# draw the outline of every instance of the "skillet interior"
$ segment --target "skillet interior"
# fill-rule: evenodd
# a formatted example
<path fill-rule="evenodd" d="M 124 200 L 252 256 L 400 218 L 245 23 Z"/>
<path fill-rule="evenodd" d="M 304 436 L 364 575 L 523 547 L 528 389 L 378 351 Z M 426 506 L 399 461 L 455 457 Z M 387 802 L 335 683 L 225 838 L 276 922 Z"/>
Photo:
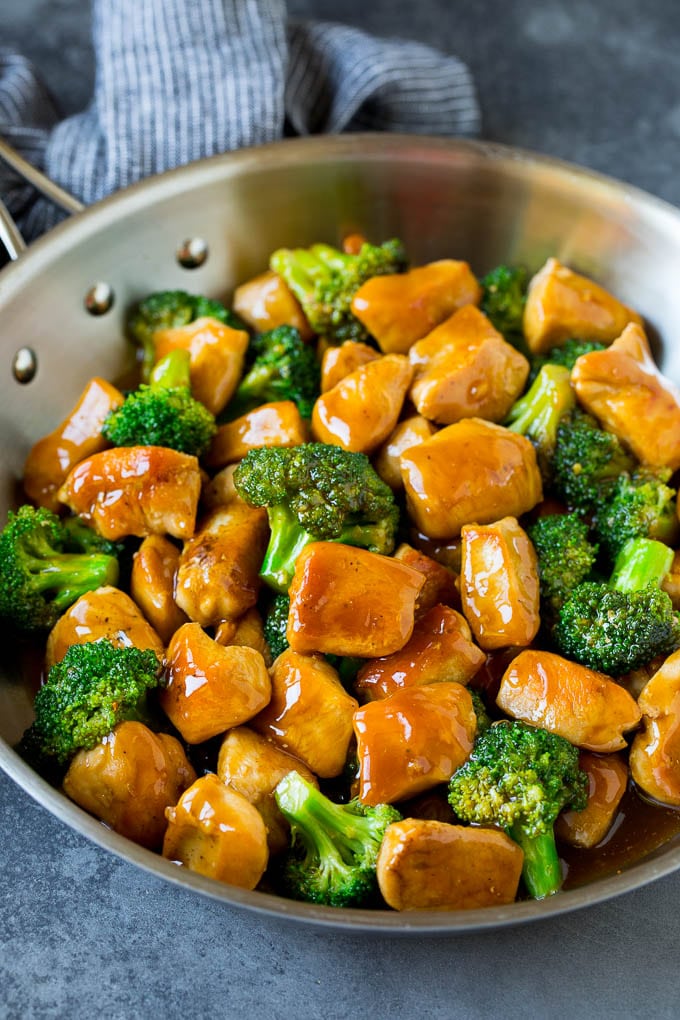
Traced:
<path fill-rule="evenodd" d="M 502 261 L 525 264 L 533 271 L 551 254 L 604 284 L 645 316 L 659 345 L 658 359 L 663 371 L 680 384 L 680 298 L 676 297 L 680 268 L 680 212 L 637 190 L 557 161 L 494 145 L 426 138 L 364 135 L 288 141 L 215 158 L 151 179 L 107 200 L 60 226 L 0 275 L 0 349 L 5 376 L 0 412 L 0 512 L 12 505 L 25 456 L 32 442 L 62 419 L 92 374 L 118 379 L 133 360 L 122 330 L 127 308 L 151 290 L 177 287 L 228 299 L 235 284 L 266 268 L 269 253 L 278 246 L 339 241 L 344 234 L 358 230 L 376 241 L 401 236 L 414 263 L 446 256 L 466 258 L 478 274 Z M 221 885 L 176 867 L 107 830 L 30 771 L 11 749 L 31 719 L 32 692 L 7 651 L 0 666 L 0 765 L 40 803 L 83 834 L 126 859 L 168 879 L 229 903 L 283 917 L 341 928 L 396 933 L 474 930 L 554 915 L 619 894 L 680 867 L 680 844 L 675 840 L 620 875 L 546 900 L 481 911 L 401 914 L 315 907 Z M 95 318 L 84 309 L 83 297 L 95 281 L 108 282 L 116 295 L 111 312 Z M 179 266 L 174 253 L 186 238 L 206 240 L 210 253 L 204 265 L 190 271 Z M 37 354 L 38 372 L 31 384 L 19 385 L 11 371 L 15 351 L 28 344 Z"/>

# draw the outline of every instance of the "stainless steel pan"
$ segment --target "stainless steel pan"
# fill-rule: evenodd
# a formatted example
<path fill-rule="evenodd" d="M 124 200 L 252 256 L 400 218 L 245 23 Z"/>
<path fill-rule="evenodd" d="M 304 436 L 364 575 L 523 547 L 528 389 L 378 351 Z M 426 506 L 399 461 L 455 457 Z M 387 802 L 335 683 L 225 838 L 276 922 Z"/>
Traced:
<path fill-rule="evenodd" d="M 0 356 L 4 375 L 0 405 L 0 513 L 11 505 L 30 443 L 61 420 L 93 373 L 116 379 L 132 360 L 122 331 L 127 308 L 151 290 L 176 287 L 228 299 L 235 284 L 266 268 L 269 252 L 282 245 L 304 245 L 320 239 L 337 243 L 346 232 L 361 231 L 373 239 L 402 236 L 414 262 L 445 256 L 467 258 L 478 273 L 504 260 L 538 267 L 550 253 L 597 279 L 645 316 L 660 341 L 659 358 L 663 370 L 680 383 L 680 212 L 641 191 L 554 160 L 489 144 L 410 137 L 362 135 L 288 141 L 215 158 L 145 181 L 76 215 L 26 251 L 10 223 L 0 233 L 20 258 L 0 273 Z M 398 933 L 450 932 L 487 928 L 552 916 L 623 893 L 680 868 L 680 840 L 675 840 L 621 874 L 543 901 L 469 912 L 423 912 L 408 914 L 320 908 L 218 884 L 175 866 L 109 831 L 39 778 L 10 748 L 32 718 L 32 691 L 9 654 L 0 670 L 0 767 L 52 813 L 100 845 L 159 876 L 229 904 L 271 915 L 337 928 Z"/>

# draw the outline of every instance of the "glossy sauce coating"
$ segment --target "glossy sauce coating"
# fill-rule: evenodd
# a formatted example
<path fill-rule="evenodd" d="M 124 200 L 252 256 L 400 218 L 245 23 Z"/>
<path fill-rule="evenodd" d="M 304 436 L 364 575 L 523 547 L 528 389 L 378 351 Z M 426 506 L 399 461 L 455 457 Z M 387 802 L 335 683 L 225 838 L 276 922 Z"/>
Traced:
<path fill-rule="evenodd" d="M 272 694 L 270 703 L 252 722 L 252 727 L 291 754 L 301 759 L 320 778 L 331 778 L 340 775 L 345 765 L 352 733 L 352 720 L 358 702 L 344 690 L 335 670 L 320 655 L 301 655 L 288 648 L 275 661 L 271 670 Z"/>
<path fill-rule="evenodd" d="M 176 804 L 180 796 L 197 778 L 178 739 L 163 733 L 156 734 L 139 722 L 127 721 L 118 724 L 111 733 L 92 749 L 78 752 L 71 763 L 63 782 L 64 792 L 75 802 L 120 834 L 149 849 L 160 850 L 167 824 L 164 810 Z"/>
<path fill-rule="evenodd" d="M 637 702 L 642 710 L 643 729 L 634 739 L 630 754 L 630 765 L 632 777 L 640 788 L 649 796 L 662 803 L 672 806 L 680 806 L 680 651 L 675 651 L 644 687 Z"/>
<path fill-rule="evenodd" d="M 192 395 L 206 406 L 212 414 L 217 415 L 226 405 L 238 386 L 243 371 L 245 354 L 249 340 L 246 330 L 236 330 L 211 317 L 202 317 L 182 327 L 155 331 L 154 336 L 156 362 L 175 349 L 187 350 L 190 355 L 190 376 Z"/>
<path fill-rule="evenodd" d="M 188 743 L 197 744 L 248 721 L 267 705 L 271 696 L 271 683 L 262 655 L 247 646 L 224 646 L 216 642 L 195 623 L 187 623 L 177 631 L 168 646 L 166 658 L 166 682 L 159 699 L 161 706 L 173 724 Z"/>
<path fill-rule="evenodd" d="M 163 643 L 151 624 L 146 620 L 133 600 L 120 589 L 110 586 L 105 586 L 82 595 L 59 619 L 48 636 L 45 657 L 46 670 L 62 659 L 71 645 L 90 642 L 105 639 L 119 646 L 153 650 L 161 661 L 164 653 Z"/>
<path fill-rule="evenodd" d="M 532 642 L 540 627 L 540 593 L 537 558 L 533 545 L 515 517 L 507 517 L 490 525 L 484 526 L 473 524 L 464 526 L 461 533 L 462 542 L 461 597 L 463 611 L 480 647 L 486 651 L 509 646 L 526 647 Z"/>
<path fill-rule="evenodd" d="M 167 644 L 174 633 L 181 625 L 187 622 L 186 614 L 178 607 L 174 600 L 175 578 L 181 551 L 167 537 L 160 535 L 153 535 L 145 538 L 134 555 L 130 581 L 130 594 L 163 642 Z"/>
<path fill-rule="evenodd" d="M 636 702 L 624 688 L 605 675 L 549 652 L 525 650 L 513 660 L 502 679 L 496 704 L 510 716 L 541 727 L 562 736 L 575 745 L 584 749 L 602 753 L 620 750 L 626 747 L 625 733 L 635 728 L 640 720 L 641 712 Z"/>
<path fill-rule="evenodd" d="M 30 500 L 55 512 L 59 509 L 58 491 L 75 465 L 90 456 L 107 448 L 109 442 L 100 434 L 103 424 L 108 414 L 123 403 L 123 395 L 118 389 L 98 376 L 89 381 L 72 411 L 56 429 L 36 442 L 29 453 L 24 466 L 23 479 L 24 490 Z"/>
<path fill-rule="evenodd" d="M 370 660 L 359 670 L 355 684 L 357 692 L 364 697 L 373 700 L 384 698 L 403 688 L 447 681 L 467 684 L 485 661 L 484 653 L 472 642 L 470 629 L 462 615 L 447 606 L 436 605 L 416 622 L 412 636 L 403 648 L 389 656 Z"/>
<path fill-rule="evenodd" d="M 354 723 L 360 772 L 360 799 L 364 804 L 394 803 L 448 781 L 455 770 L 463 764 L 472 750 L 477 725 L 471 697 L 466 688 L 457 683 L 444 682 L 400 690 L 389 697 L 364 706 L 355 713 Z"/>
<path fill-rule="evenodd" d="M 330 346 L 324 351 L 321 366 L 321 392 L 324 393 L 332 389 L 337 383 L 363 365 L 380 357 L 379 352 L 367 344 L 353 341 L 346 341 L 338 346 Z"/>
<path fill-rule="evenodd" d="M 179 863 L 191 870 L 225 883 L 248 889 L 254 889 L 260 880 L 268 862 L 268 850 L 265 825 L 257 809 L 238 793 L 226 785 L 215 774 L 208 774 L 197 779 L 182 796 L 176 806 L 167 809 L 168 826 L 163 845 L 163 856 Z"/>
<path fill-rule="evenodd" d="M 628 768 L 623 758 L 616 754 L 598 755 L 583 751 L 579 758 L 579 767 L 587 774 L 589 782 L 587 807 L 580 811 L 567 810 L 561 813 L 555 823 L 555 833 L 557 838 L 574 846 L 588 848 L 594 847 L 603 840 L 614 822 L 619 805 L 625 793 L 628 782 Z"/>
<path fill-rule="evenodd" d="M 404 646 L 412 634 L 415 618 L 415 602 L 424 582 L 423 574 L 405 564 L 378 554 L 332 542 L 316 542 L 307 546 L 298 557 L 294 577 L 289 591 L 290 599 L 287 638 L 292 649 L 299 652 L 317 652 L 347 656 L 372 657 L 391 654 Z"/>
<path fill-rule="evenodd" d="M 272 271 L 268 270 L 236 288 L 233 299 L 233 309 L 245 323 L 257 332 L 265 332 L 282 325 L 289 325 L 297 328 L 303 340 L 311 340 L 313 334 L 300 305 L 281 277 Z"/>
<path fill-rule="evenodd" d="M 252 449 L 259 447 L 289 447 L 299 445 L 308 440 L 308 429 L 295 404 L 291 401 L 281 401 L 264 404 L 232 421 L 220 426 L 204 459 L 205 466 L 213 468 L 221 467 L 241 460 Z"/>
<path fill-rule="evenodd" d="M 410 514 L 418 528 L 429 538 L 450 539 L 460 534 L 462 526 L 472 521 L 482 524 L 490 523 L 504 516 L 518 516 L 532 509 L 542 499 L 542 482 L 534 448 L 529 440 L 498 425 L 475 418 L 469 418 L 443 428 L 428 440 L 404 452 L 401 457 L 402 472 Z"/>
<path fill-rule="evenodd" d="M 457 309 L 469 304 L 479 304 L 482 292 L 479 283 L 466 262 L 449 259 L 444 259 L 398 274 L 372 277 L 355 292 L 351 307 L 353 314 L 364 324 L 383 352 L 406 354 L 414 342 L 422 338 Z"/>
<path fill-rule="evenodd" d="M 398 423 L 373 458 L 374 467 L 382 479 L 394 490 L 403 490 L 403 481 L 401 471 L 401 453 L 431 437 L 436 431 L 436 427 L 421 415 L 412 415 Z"/>
<path fill-rule="evenodd" d="M 353 452 L 370 453 L 385 441 L 396 425 L 411 381 L 412 370 L 407 359 L 400 355 L 387 355 L 365 363 L 342 379 L 331 389 L 322 394 L 315 403 L 312 415 L 312 434 L 317 441 L 334 444 Z"/>
<path fill-rule="evenodd" d="M 616 299 L 611 293 L 590 279 L 573 271 L 554 258 L 549 258 L 543 267 L 531 280 L 525 305 L 523 327 L 530 350 L 534 353 L 540 353 L 562 343 L 570 337 L 607 342 L 614 340 L 630 322 L 641 324 L 639 315 Z"/>
<path fill-rule="evenodd" d="M 529 373 L 529 364 L 526 358 L 506 341 L 481 311 L 473 305 L 467 305 L 456 312 L 410 349 L 409 358 L 415 371 L 410 396 L 418 411 L 428 419 L 443 424 L 450 424 L 467 417 L 477 417 L 500 423 L 522 392 Z"/>
<path fill-rule="evenodd" d="M 129 536 L 143 537 L 150 534 L 167 534 L 177 538 L 187 538 L 193 536 L 200 488 L 200 474 L 197 458 L 167 448 L 154 446 L 137 446 L 110 449 L 96 454 L 79 463 L 70 473 L 59 491 L 58 499 L 107 539 L 117 540 Z"/>

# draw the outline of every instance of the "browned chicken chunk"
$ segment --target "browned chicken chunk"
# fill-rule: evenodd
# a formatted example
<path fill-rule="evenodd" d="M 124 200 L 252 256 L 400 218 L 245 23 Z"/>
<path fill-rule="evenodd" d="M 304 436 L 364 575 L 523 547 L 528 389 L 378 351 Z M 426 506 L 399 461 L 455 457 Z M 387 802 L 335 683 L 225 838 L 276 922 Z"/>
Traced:
<path fill-rule="evenodd" d="M 635 736 L 630 754 L 631 774 L 636 784 L 649 796 L 662 803 L 673 806 L 680 806 L 680 650 L 672 654 L 644 687 L 637 702 L 643 713 L 643 731 Z"/>
<path fill-rule="evenodd" d="M 559 840 L 571 845 L 584 848 L 592 848 L 604 839 L 616 818 L 617 810 L 628 784 L 628 769 L 624 760 L 618 755 L 595 755 L 588 752 L 581 752 L 578 766 L 587 774 L 589 783 L 587 807 L 581 811 L 568 810 L 561 813 L 555 822 L 555 834 Z"/>
<path fill-rule="evenodd" d="M 132 597 L 163 642 L 167 644 L 175 631 L 187 621 L 187 616 L 177 605 L 174 600 L 175 579 L 181 551 L 169 539 L 161 535 L 152 535 L 144 539 L 134 556 L 130 582 L 130 591 Z"/>

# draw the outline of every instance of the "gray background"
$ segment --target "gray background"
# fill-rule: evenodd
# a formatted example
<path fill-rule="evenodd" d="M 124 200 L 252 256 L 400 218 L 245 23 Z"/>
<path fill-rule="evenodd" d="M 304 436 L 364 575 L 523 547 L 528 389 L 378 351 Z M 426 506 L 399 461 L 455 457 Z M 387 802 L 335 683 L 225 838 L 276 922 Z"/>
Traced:
<path fill-rule="evenodd" d="M 262 1015 L 267 1018 L 421 1017 L 678 1017 L 677 948 L 680 935 L 680 874 L 613 901 L 548 922 L 477 935 L 396 939 L 339 934 L 276 923 L 227 908 L 161 882 L 99 850 L 47 814 L 8 779 L 0 775 L 0 1018 L 85 1017 L 101 1012 L 113 1020 L 145 1014 L 164 1017 Z M 291 0 L 290 14 L 340 20 L 386 35 L 401 35 L 434 44 L 467 60 L 475 75 L 483 111 L 483 137 L 544 151 L 622 178 L 680 205 L 680 9 L 677 0 L 573 0 L 563 3 L 538 0 L 371 0 L 367 3 Z M 86 0 L 0 0 L 0 41 L 36 59 L 65 114 L 81 109 L 89 98 L 93 74 Z"/>

